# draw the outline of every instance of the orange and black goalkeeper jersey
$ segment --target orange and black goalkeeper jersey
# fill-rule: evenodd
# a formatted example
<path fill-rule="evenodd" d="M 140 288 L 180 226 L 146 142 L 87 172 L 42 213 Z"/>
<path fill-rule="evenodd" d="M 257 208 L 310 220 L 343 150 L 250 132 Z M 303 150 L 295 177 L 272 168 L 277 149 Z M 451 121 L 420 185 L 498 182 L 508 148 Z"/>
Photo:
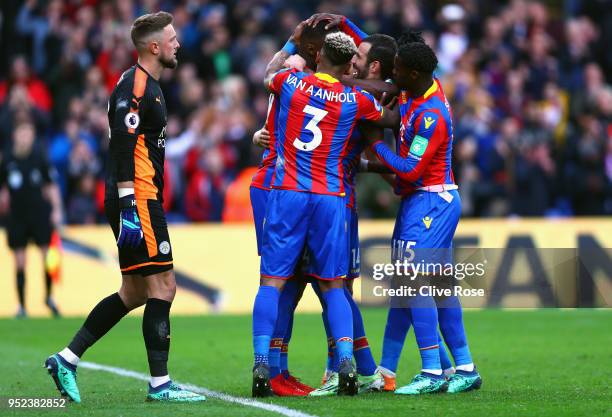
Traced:
<path fill-rule="evenodd" d="M 159 83 L 137 64 L 125 72 L 113 91 L 109 100 L 108 115 L 110 130 L 109 159 L 108 157 L 105 200 L 118 199 L 117 182 L 134 181 L 135 199 L 150 199 L 162 201 L 167 113 L 165 102 Z"/>

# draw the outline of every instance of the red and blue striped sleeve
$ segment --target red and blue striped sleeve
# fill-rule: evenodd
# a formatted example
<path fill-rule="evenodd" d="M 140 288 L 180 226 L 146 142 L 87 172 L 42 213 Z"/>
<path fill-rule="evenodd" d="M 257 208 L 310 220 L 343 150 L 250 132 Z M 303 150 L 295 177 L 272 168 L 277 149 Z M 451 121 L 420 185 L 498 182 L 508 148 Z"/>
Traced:
<path fill-rule="evenodd" d="M 362 41 L 369 35 L 364 32 L 356 25 L 350 20 L 344 16 L 339 26 L 340 30 L 346 34 L 352 37 L 356 45 L 359 46 Z"/>
<path fill-rule="evenodd" d="M 357 120 L 362 120 L 377 121 L 381 119 L 383 115 L 384 109 L 376 99 L 370 94 L 363 90 L 359 89 L 355 91 L 358 96 L 358 111 Z"/>
<path fill-rule="evenodd" d="M 295 71 L 285 68 L 275 73 L 270 80 L 268 85 L 269 91 L 276 94 L 280 94 L 283 82 L 285 81 L 289 74 Z"/>
<path fill-rule="evenodd" d="M 399 156 L 390 149 L 384 142 L 380 141 L 375 142 L 371 148 L 381 162 L 395 173 L 403 180 L 411 182 L 417 181 L 420 177 L 438 149 L 444 141 L 447 135 L 447 130 L 445 121 L 439 113 L 435 111 L 424 111 L 417 120 L 418 126 L 408 154 L 405 159 Z"/>

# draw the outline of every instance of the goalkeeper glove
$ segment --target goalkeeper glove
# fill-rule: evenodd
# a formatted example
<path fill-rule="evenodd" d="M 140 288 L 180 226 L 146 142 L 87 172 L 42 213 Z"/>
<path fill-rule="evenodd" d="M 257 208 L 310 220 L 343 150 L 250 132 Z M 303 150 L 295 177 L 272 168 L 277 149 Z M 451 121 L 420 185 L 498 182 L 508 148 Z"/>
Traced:
<path fill-rule="evenodd" d="M 136 201 L 133 194 L 132 194 L 119 199 L 120 215 L 119 235 L 117 240 L 117 244 L 119 248 L 130 247 L 135 248 L 140 244 L 143 237 L 143 233 L 140 220 L 137 212 Z"/>

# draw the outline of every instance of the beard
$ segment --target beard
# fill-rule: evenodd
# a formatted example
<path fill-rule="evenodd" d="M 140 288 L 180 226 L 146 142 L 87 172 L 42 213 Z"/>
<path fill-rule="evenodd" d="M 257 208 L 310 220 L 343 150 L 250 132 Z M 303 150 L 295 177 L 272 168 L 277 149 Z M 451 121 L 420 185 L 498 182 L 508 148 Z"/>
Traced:
<path fill-rule="evenodd" d="M 354 66 L 353 66 L 352 70 L 352 74 L 353 78 L 358 79 L 365 79 L 367 76 L 367 68 L 361 68 Z"/>
<path fill-rule="evenodd" d="M 166 68 L 170 69 L 174 69 L 178 66 L 178 61 L 175 55 L 171 55 L 170 57 L 165 57 L 161 56 L 159 60 L 163 67 Z"/>

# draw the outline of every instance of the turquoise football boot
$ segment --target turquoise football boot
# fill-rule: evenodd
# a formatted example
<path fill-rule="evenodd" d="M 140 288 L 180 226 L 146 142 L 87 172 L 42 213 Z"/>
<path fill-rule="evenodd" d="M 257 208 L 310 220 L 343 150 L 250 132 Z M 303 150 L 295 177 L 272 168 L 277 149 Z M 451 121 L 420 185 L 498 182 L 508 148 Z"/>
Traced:
<path fill-rule="evenodd" d="M 154 388 L 150 384 L 146 401 L 172 402 L 199 402 L 207 400 L 203 395 L 190 391 L 179 386 L 170 381 L 169 381 L 159 386 Z"/>
<path fill-rule="evenodd" d="M 395 394 L 406 395 L 416 395 L 432 393 L 443 393 L 447 391 L 449 384 L 444 376 L 445 375 L 438 375 L 422 372 L 414 377 L 410 384 L 399 388 L 395 390 Z"/>
<path fill-rule="evenodd" d="M 81 402 L 80 393 L 77 385 L 76 376 L 77 378 L 76 366 L 71 364 L 68 362 L 58 354 L 54 354 L 45 361 L 45 366 L 49 374 L 52 378 L 57 388 L 61 395 L 69 398 L 69 400 L 79 403 Z"/>
<path fill-rule="evenodd" d="M 475 368 L 472 372 L 457 370 L 454 375 L 450 377 L 449 382 L 448 393 L 454 393 L 465 392 L 478 389 L 482 386 L 482 379 Z"/>

